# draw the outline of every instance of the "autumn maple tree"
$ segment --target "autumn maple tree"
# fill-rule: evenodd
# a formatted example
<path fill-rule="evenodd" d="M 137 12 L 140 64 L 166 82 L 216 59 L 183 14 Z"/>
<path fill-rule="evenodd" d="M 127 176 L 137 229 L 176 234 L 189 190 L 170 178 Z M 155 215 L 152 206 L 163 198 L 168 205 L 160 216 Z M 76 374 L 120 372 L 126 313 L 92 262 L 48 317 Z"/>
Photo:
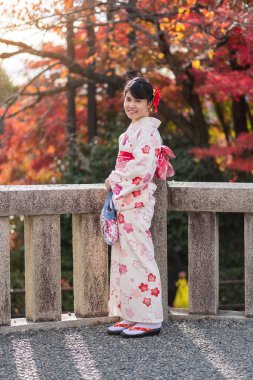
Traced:
<path fill-rule="evenodd" d="M 112 1 L 101 2 L 93 0 L 85 1 L 64 0 L 54 1 L 39 0 L 35 3 L 13 0 L 12 4 L 8 1 L 0 1 L 2 8 L 6 10 L 5 30 L 20 31 L 28 27 L 44 34 L 44 41 L 38 44 L 2 35 L 0 45 L 9 47 L 0 57 L 6 60 L 12 56 L 28 54 L 26 66 L 27 80 L 19 89 L 16 96 L 11 96 L 2 107 L 2 118 L 6 127 L 2 137 L 2 150 L 1 155 L 2 183 L 19 182 L 25 171 L 19 170 L 24 161 L 10 161 L 7 152 L 11 151 L 12 141 L 19 138 L 16 130 L 23 130 L 25 125 L 34 137 L 33 143 L 26 147 L 28 165 L 30 174 L 28 182 L 46 181 L 54 177 L 55 163 L 66 151 L 73 152 L 80 141 L 91 141 L 98 132 L 99 120 L 104 122 L 109 110 L 119 111 L 121 92 L 126 78 L 140 74 L 152 80 L 161 89 L 162 101 L 159 109 L 165 133 L 176 133 L 186 137 L 191 145 L 197 148 L 191 151 L 199 158 L 206 156 L 215 157 L 221 168 L 229 167 L 238 170 L 251 171 L 251 143 L 246 146 L 244 142 L 251 140 L 252 117 L 251 113 L 252 51 L 252 6 L 250 1 L 222 1 L 208 0 L 167 1 L 163 0 L 152 2 L 144 0 Z M 36 176 L 32 169 L 37 161 L 41 171 L 48 171 L 48 175 Z M 9 162 L 17 163 L 11 175 L 7 176 Z M 12 140 L 6 137 L 8 133 L 13 136 Z M 37 147 L 42 140 L 45 144 Z"/>

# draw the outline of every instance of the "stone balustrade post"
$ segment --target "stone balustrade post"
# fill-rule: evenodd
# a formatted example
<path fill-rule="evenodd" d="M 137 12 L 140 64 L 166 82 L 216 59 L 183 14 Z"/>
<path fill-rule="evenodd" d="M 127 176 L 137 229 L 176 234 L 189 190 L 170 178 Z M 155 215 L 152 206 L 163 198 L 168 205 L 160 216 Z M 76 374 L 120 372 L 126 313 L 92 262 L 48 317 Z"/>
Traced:
<path fill-rule="evenodd" d="M 168 322 L 168 286 L 167 263 L 167 199 L 167 186 L 166 181 L 157 179 L 155 181 L 157 188 L 155 195 L 156 200 L 154 214 L 151 231 L 154 245 L 155 257 L 160 273 L 161 278 L 162 292 L 162 298 L 164 317 L 164 322 Z"/>
<path fill-rule="evenodd" d="M 248 317 L 253 317 L 253 213 L 244 213 L 244 234 L 245 256 L 245 315 Z"/>
<path fill-rule="evenodd" d="M 200 314 L 207 314 L 216 315 L 218 311 L 219 267 L 219 258 L 218 254 L 219 248 L 218 214 L 209 212 L 190 212 L 188 218 L 188 233 L 189 271 L 189 313 Z"/>
<path fill-rule="evenodd" d="M 77 317 L 91 317 L 108 315 L 108 248 L 103 239 L 100 228 L 100 218 L 98 213 L 92 214 L 73 214 L 73 220 L 72 224 L 73 232 L 73 265 L 74 287 L 74 310 Z"/>
<path fill-rule="evenodd" d="M 10 325 L 11 321 L 11 312 L 10 289 L 10 250 L 9 227 L 9 217 L 0 217 L 0 237 L 1 235 L 0 244 L 0 325 Z"/>
<path fill-rule="evenodd" d="M 61 319 L 61 268 L 60 245 L 60 215 L 42 215 L 40 216 L 26 216 L 24 221 L 25 233 L 25 277 L 26 299 L 26 316 L 27 320 L 35 322 L 44 321 L 56 321 Z"/>

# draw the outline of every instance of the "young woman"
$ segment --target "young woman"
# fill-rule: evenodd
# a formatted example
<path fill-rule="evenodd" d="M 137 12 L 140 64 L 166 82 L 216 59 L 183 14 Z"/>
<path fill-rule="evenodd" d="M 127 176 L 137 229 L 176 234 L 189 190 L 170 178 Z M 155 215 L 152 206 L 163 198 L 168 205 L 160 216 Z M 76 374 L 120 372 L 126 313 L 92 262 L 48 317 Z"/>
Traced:
<path fill-rule="evenodd" d="M 126 131 L 119 137 L 119 152 L 116 163 L 116 167 L 105 181 L 106 188 L 113 190 L 113 199 L 117 214 L 119 233 L 119 240 L 112 246 L 110 280 L 109 316 L 121 316 L 122 321 L 111 326 L 107 330 L 109 334 L 120 334 L 125 337 L 136 337 L 159 334 L 162 325 L 163 315 L 160 274 L 154 256 L 154 248 L 150 231 L 150 227 L 154 211 L 155 200 L 154 195 L 156 188 L 153 180 L 161 150 L 161 139 L 158 129 L 161 120 L 149 116 L 152 108 L 156 108 L 159 102 L 159 91 L 154 89 L 148 81 L 141 77 L 136 77 L 127 83 L 124 90 L 124 109 L 127 115 L 132 122 Z"/>

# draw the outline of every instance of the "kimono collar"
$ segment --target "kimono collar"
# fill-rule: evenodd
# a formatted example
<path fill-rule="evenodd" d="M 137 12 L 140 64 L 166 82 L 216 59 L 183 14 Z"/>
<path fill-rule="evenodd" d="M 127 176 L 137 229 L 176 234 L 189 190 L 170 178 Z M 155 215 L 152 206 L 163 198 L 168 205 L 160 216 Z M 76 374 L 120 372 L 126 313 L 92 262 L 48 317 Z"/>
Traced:
<path fill-rule="evenodd" d="M 151 117 L 147 116 L 149 117 L 144 117 L 132 123 L 131 124 L 131 129 L 137 130 L 138 129 L 144 127 L 148 125 L 151 125 L 157 128 L 160 126 L 161 122 L 160 120 L 154 117 Z"/>

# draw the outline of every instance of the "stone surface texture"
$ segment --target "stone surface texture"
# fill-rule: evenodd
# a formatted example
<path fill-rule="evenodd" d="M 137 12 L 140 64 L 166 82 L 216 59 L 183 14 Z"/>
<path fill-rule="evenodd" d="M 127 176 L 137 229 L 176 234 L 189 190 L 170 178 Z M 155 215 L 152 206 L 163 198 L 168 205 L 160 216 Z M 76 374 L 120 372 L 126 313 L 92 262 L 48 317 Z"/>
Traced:
<path fill-rule="evenodd" d="M 86 185 L 45 185 L 15 186 L 0 186 L 0 216 L 19 215 L 49 215 L 56 214 L 79 213 L 84 213 L 99 212 L 102 207 L 104 197 L 105 199 L 106 191 L 104 185 L 96 184 L 88 184 Z"/>
<path fill-rule="evenodd" d="M 253 317 L 253 213 L 245 213 L 244 218 L 244 235 L 245 257 L 245 312 L 247 316 Z"/>
<path fill-rule="evenodd" d="M 10 240 L 9 233 L 10 235 L 9 228 L 10 230 L 9 223 L 9 217 L 0 217 L 0 237 L 1 235 L 0 244 L 0 325 L 9 325 L 11 320 L 11 311 L 10 290 Z"/>
<path fill-rule="evenodd" d="M 189 309 L 190 313 L 217 314 L 218 308 L 219 271 L 219 259 L 218 252 L 219 242 L 218 215 L 215 213 L 208 213 L 206 212 L 196 213 L 190 212 L 188 218 L 188 250 L 189 260 L 188 269 L 189 291 Z"/>
<path fill-rule="evenodd" d="M 167 263 L 167 192 L 167 188 L 166 181 L 156 179 L 155 181 L 157 188 L 155 195 L 156 200 L 155 207 L 154 215 L 152 223 L 151 231 L 153 239 L 155 252 L 155 258 L 160 272 L 162 288 L 162 293 L 163 311 L 167 310 L 168 304 L 168 286 Z M 164 312 L 164 321 L 167 321 L 167 313 Z"/>
<path fill-rule="evenodd" d="M 170 181 L 168 184 L 168 208 L 172 211 L 198 211 L 221 212 L 253 212 L 253 183 L 232 183 L 200 182 L 180 182 Z"/>
<path fill-rule="evenodd" d="M 33 216 L 25 217 L 25 276 L 26 298 L 26 316 L 28 320 L 35 321 L 40 321 L 61 320 L 61 263 L 60 240 L 60 215 L 48 215 L 46 216 Z"/>
<path fill-rule="evenodd" d="M 74 288 L 74 309 L 77 316 L 86 317 L 108 315 L 107 305 L 108 301 L 108 248 L 103 240 L 100 228 L 100 221 L 99 214 L 74 214 L 72 223 L 73 235 L 73 266 Z"/>

